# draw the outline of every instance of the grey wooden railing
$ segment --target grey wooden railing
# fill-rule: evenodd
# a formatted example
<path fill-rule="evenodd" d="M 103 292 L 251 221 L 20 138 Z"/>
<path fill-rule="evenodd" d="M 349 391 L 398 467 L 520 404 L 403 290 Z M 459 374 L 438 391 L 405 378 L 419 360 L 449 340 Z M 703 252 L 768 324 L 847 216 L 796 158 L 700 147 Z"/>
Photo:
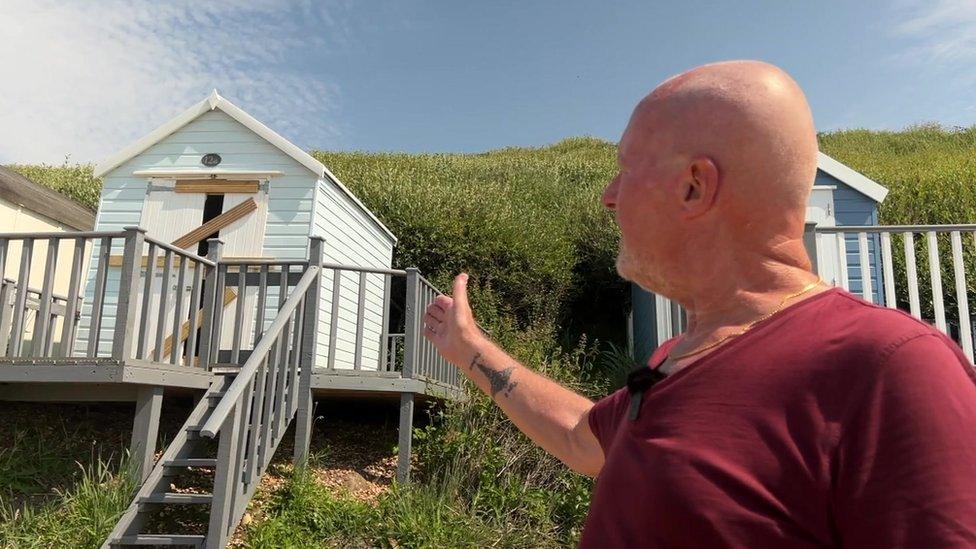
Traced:
<path fill-rule="evenodd" d="M 301 352 L 306 335 L 314 341 L 315 322 L 314 308 L 316 293 L 308 291 L 318 284 L 319 268 L 313 265 L 307 268 L 289 297 L 281 305 L 269 327 L 259 338 L 254 348 L 216 407 L 199 430 L 203 436 L 212 438 L 220 434 L 208 539 L 214 540 L 217 547 L 223 545 L 242 515 L 291 419 L 304 403 L 300 396 L 309 393 L 311 370 L 311 354 Z"/>
<path fill-rule="evenodd" d="M 117 361 L 133 358 L 189 365 L 193 363 L 196 330 L 202 323 L 202 310 L 197 309 L 204 280 L 213 276 L 217 257 L 207 259 L 148 237 L 139 228 L 128 228 L 123 232 L 0 233 L 0 272 L 6 272 L 8 257 L 20 253 L 16 278 L 8 278 L 0 289 L 0 303 L 13 303 L 10 307 L 0 307 L 0 353 L 4 357 L 61 358 L 92 358 L 109 356 Z M 55 292 L 58 276 L 67 271 L 66 295 Z M 49 319 L 35 323 L 31 334 L 27 321 L 28 312 L 36 307 L 36 319 Z M 43 268 L 34 280 L 35 255 L 44 255 Z M 90 256 L 92 260 L 86 285 L 84 266 Z M 24 346 L 27 335 L 32 335 L 32 346 Z M 109 318 L 115 323 L 111 328 L 105 320 Z"/>
<path fill-rule="evenodd" d="M 11 305 L 0 308 L 0 357 L 44 357 L 95 356 L 98 346 L 74 350 L 77 327 L 76 319 L 80 310 L 84 280 L 83 266 L 91 249 L 96 247 L 107 257 L 113 245 L 120 246 L 126 235 L 122 232 L 69 232 L 32 233 L 0 233 L 0 273 L 11 272 L 11 276 L 5 278 L 0 294 L 0 303 Z M 56 278 L 59 268 L 69 268 L 63 315 L 51 322 L 36 322 L 32 332 L 28 332 L 27 317 L 31 308 L 31 294 L 37 296 L 37 320 L 56 315 Z M 96 294 L 104 300 L 105 270 L 97 272 Z M 8 263 L 15 254 L 20 256 L 16 266 L 8 269 Z M 25 341 L 28 335 L 32 338 L 29 353 Z M 35 269 L 38 261 L 43 261 L 43 270 Z M 100 308 L 95 308 L 99 313 L 96 321 L 100 322 Z"/>

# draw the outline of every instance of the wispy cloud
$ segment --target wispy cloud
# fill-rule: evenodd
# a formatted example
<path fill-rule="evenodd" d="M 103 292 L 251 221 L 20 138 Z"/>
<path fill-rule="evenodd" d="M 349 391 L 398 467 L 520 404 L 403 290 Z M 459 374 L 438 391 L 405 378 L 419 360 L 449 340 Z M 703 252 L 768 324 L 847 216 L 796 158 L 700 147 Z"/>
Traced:
<path fill-rule="evenodd" d="M 896 13 L 897 21 L 894 26 L 894 33 L 911 39 L 914 45 L 902 54 L 905 60 L 949 66 L 976 61 L 976 0 L 923 0 L 903 3 Z"/>
<path fill-rule="evenodd" d="M 223 0 L 218 2 L 137 0 L 75 1 L 0 0 L 0 72 L 0 162 L 59 162 L 70 153 L 72 161 L 97 161 L 146 133 L 203 97 L 214 87 L 277 131 L 305 146 L 335 146 L 341 138 L 341 127 L 335 122 L 339 87 L 318 77 L 300 61 L 317 49 L 340 47 L 351 40 L 342 5 L 333 2 L 270 0 Z"/>

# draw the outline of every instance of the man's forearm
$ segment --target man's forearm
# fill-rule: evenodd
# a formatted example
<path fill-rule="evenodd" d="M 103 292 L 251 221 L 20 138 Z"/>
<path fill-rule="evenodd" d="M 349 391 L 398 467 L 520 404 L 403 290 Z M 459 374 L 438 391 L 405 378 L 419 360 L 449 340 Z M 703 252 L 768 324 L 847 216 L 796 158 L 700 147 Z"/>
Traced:
<path fill-rule="evenodd" d="M 523 366 L 487 338 L 477 338 L 470 346 L 470 362 L 457 365 L 480 389 L 489 394 L 515 425 L 537 444 L 575 470 L 585 474 L 596 475 L 604 462 L 602 451 L 587 424 L 588 413 L 593 404 L 590 400 Z"/>

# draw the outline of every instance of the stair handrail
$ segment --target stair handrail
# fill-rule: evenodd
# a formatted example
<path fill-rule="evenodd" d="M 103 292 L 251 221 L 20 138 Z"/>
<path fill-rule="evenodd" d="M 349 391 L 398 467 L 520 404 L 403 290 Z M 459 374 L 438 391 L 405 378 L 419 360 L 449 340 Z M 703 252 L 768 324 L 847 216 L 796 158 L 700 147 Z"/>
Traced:
<path fill-rule="evenodd" d="M 261 363 L 267 356 L 278 337 L 289 321 L 292 314 L 302 301 L 307 291 L 316 281 L 321 269 L 315 265 L 309 265 L 301 278 L 279 311 L 275 319 L 267 331 L 263 333 L 261 338 L 220 401 L 201 429 L 201 435 L 211 438 L 215 437 L 231 411 L 243 394 L 249 382 L 254 378 Z"/>

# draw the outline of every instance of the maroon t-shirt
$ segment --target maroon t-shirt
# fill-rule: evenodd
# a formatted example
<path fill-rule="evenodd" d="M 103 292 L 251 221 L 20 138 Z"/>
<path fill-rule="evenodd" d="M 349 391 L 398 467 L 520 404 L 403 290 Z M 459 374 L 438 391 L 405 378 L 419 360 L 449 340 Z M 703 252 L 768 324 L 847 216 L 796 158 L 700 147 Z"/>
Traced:
<path fill-rule="evenodd" d="M 626 387 L 595 404 L 588 421 L 605 454 L 580 547 L 605 549 L 619 547 L 937 547 L 976 546 L 976 378 L 963 352 L 941 332 L 901 312 L 871 305 L 844 291 L 832 289 L 792 305 L 650 388 L 644 395 L 636 422 L 628 419 L 629 394 Z M 650 363 L 654 367 L 662 362 L 673 340 L 656 351 Z"/>

